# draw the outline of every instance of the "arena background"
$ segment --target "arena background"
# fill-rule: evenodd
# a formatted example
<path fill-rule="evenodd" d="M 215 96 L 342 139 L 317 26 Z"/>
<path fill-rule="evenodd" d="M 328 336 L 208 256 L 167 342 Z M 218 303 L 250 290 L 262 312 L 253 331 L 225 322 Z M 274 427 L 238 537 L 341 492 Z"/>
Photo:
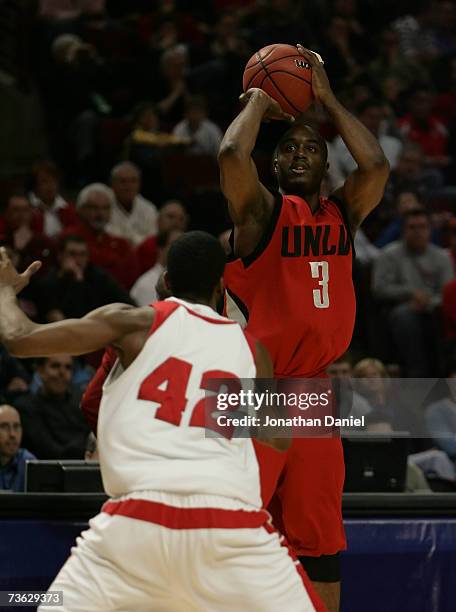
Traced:
<path fill-rule="evenodd" d="M 456 175 L 456 2 L 449 0 L 294 0 L 0 0 L 0 238 L 20 270 L 38 257 L 44 268 L 20 297 L 21 306 L 34 320 L 42 322 L 83 315 L 92 308 L 114 301 L 149 303 L 156 297 L 150 293 L 165 264 L 167 247 L 182 230 L 205 229 L 227 243 L 228 215 L 220 191 L 216 155 L 222 133 L 238 111 L 244 65 L 254 51 L 273 42 L 301 44 L 321 53 L 336 96 L 378 137 L 393 169 L 381 204 L 366 220 L 356 238 L 355 282 L 358 301 L 356 327 L 350 351 L 329 373 L 333 376 L 358 380 L 358 410 L 366 416 L 367 432 L 390 436 L 404 429 L 404 416 L 391 390 L 391 378 L 434 378 L 433 392 L 409 408 L 408 473 L 398 492 L 390 492 L 393 467 L 385 455 L 386 476 L 370 485 L 351 483 L 344 499 L 349 548 L 343 559 L 343 611 L 394 610 L 453 611 L 455 591 L 450 576 L 456 569 L 455 491 L 456 419 L 454 393 L 444 379 L 456 376 Z M 0 441 L 2 495 L 0 499 L 0 589 L 46 588 L 87 519 L 99 509 L 103 496 L 89 493 L 23 493 L 24 482 L 12 486 Z M 22 420 L 22 443 L 38 460 L 84 460 L 89 430 L 78 411 L 80 396 L 101 356 L 93 354 L 84 359 L 16 360 L 0 346 L 0 403 L 16 406 Z M 350 156 L 321 107 L 305 114 L 328 141 L 330 167 L 324 186 L 325 194 L 338 187 L 353 167 Z M 285 125 L 273 122 L 263 126 L 254 155 L 262 180 L 273 188 L 270 164 L 272 150 Z M 405 276 L 401 248 L 420 243 L 425 257 L 410 278 Z M 93 203 L 84 188 L 93 183 L 105 184 L 104 201 Z M 404 286 L 413 286 L 411 303 L 421 317 L 404 314 Z M 133 204 L 136 218 L 128 223 L 119 203 Z"/>

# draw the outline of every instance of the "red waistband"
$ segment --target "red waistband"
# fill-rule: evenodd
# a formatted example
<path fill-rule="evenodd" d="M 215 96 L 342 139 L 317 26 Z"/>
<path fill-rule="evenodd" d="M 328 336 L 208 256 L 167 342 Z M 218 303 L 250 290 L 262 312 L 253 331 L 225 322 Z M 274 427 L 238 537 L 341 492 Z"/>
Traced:
<path fill-rule="evenodd" d="M 231 528 L 257 528 L 265 524 L 269 519 L 269 514 L 264 510 L 255 511 L 233 510 L 206 507 L 192 508 L 181 508 L 147 500 L 135 499 L 129 499 L 120 502 L 109 501 L 104 504 L 101 511 L 111 515 L 119 515 L 154 523 L 173 529 Z"/>

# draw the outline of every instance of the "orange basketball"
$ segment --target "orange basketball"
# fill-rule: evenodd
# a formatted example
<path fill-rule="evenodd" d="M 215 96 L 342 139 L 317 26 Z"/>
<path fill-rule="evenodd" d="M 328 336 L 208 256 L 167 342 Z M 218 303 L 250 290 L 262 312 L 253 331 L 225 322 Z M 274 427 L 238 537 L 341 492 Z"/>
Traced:
<path fill-rule="evenodd" d="M 243 76 L 243 88 L 244 92 L 253 87 L 260 88 L 278 102 L 283 111 L 296 116 L 308 109 L 313 100 L 313 96 L 311 84 L 311 67 L 295 46 L 284 44 L 272 44 L 259 50 L 251 57 L 246 65 Z"/>

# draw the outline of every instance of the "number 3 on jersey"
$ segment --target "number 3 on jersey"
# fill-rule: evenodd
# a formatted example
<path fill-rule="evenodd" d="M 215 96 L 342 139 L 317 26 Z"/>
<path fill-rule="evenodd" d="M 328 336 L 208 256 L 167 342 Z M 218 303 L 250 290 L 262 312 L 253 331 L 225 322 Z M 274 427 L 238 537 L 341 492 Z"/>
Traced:
<path fill-rule="evenodd" d="M 313 299 L 315 307 L 321 309 L 329 307 L 329 295 L 328 291 L 329 273 L 329 265 L 327 261 L 320 261 L 318 262 L 309 262 L 312 278 L 316 278 L 319 279 L 319 284 L 321 288 L 313 290 Z"/>

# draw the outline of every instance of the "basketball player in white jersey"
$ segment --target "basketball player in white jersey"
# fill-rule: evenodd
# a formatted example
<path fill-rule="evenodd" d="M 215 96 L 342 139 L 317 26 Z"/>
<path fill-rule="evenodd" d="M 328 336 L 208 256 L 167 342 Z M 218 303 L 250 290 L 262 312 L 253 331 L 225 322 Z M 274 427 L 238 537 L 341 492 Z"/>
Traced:
<path fill-rule="evenodd" d="M 63 592 L 63 610 L 67 612 L 219 612 L 238 611 L 261 612 L 304 612 L 324 609 L 301 568 L 270 523 L 268 514 L 261 507 L 258 467 L 251 439 L 232 438 L 229 431 L 218 437 L 205 436 L 205 429 L 218 429 L 205 405 L 205 390 L 213 390 L 212 378 L 232 379 L 234 391 L 240 378 L 271 377 L 271 363 L 263 347 L 247 339 L 239 325 L 215 313 L 214 307 L 221 293 L 225 256 L 218 240 L 200 231 L 183 235 L 171 247 L 168 259 L 168 283 L 174 297 L 147 307 L 137 308 L 115 304 L 95 310 L 83 318 L 44 325 L 33 324 L 17 305 L 15 297 L 39 266 L 36 262 L 20 276 L 11 264 L 4 249 L 0 249 L 0 339 L 13 355 L 24 357 L 64 354 L 81 355 L 111 344 L 119 357 L 104 385 L 98 423 L 98 442 L 103 483 L 110 499 L 78 539 L 79 542 L 49 589 Z M 269 440 L 269 444 L 280 447 L 284 441 Z M 56 610 L 42 605 L 39 610 Z"/>

